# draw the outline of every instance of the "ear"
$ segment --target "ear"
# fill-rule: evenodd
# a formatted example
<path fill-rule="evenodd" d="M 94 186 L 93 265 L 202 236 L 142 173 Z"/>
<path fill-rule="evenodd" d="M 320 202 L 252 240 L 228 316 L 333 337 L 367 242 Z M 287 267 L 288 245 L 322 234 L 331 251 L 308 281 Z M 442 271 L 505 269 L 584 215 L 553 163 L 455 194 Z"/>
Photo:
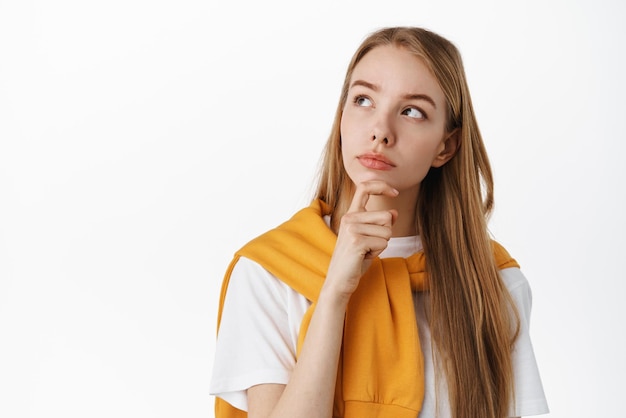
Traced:
<path fill-rule="evenodd" d="M 456 128 L 445 137 L 441 144 L 441 149 L 433 161 L 432 166 L 433 167 L 437 168 L 441 167 L 449 161 L 456 153 L 460 145 L 460 133 L 458 128 Z"/>

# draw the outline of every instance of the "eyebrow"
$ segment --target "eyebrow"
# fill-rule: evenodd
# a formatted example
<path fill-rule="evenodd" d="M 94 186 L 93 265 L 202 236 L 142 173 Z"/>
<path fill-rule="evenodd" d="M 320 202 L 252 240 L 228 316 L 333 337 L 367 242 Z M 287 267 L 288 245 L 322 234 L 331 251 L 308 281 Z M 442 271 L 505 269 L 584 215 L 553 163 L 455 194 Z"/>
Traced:
<path fill-rule="evenodd" d="M 436 109 L 437 107 L 435 101 L 429 96 L 425 94 L 407 94 L 402 97 L 407 100 L 420 100 L 425 101 L 429 103 Z M 362 80 L 356 80 L 351 83 L 350 89 L 356 86 L 362 86 L 371 90 L 378 92 L 380 88 L 378 86 L 369 82 Z"/>

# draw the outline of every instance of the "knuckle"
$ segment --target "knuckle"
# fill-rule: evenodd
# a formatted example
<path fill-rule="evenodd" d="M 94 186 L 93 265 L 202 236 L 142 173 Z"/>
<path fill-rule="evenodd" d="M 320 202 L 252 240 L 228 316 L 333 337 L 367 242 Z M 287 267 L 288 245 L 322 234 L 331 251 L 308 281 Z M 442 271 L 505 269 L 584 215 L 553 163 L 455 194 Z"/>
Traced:
<path fill-rule="evenodd" d="M 355 215 L 352 213 L 346 213 L 342 218 L 340 222 L 341 226 L 345 227 L 346 228 L 352 225 L 354 225 L 355 221 Z"/>

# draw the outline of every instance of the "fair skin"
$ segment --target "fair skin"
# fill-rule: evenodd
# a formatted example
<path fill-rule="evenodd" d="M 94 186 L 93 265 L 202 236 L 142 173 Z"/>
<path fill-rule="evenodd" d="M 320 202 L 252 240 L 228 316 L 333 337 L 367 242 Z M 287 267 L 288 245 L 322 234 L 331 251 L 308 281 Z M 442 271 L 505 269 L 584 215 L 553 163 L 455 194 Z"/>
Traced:
<path fill-rule="evenodd" d="M 435 79 L 422 61 L 405 50 L 394 46 L 380 46 L 369 52 L 356 66 L 350 81 L 350 87 L 341 122 L 342 152 L 347 173 L 356 187 L 349 210 L 341 219 L 336 246 L 328 270 L 300 355 L 287 385 L 261 384 L 248 389 L 248 416 L 252 418 L 305 417 L 331 418 L 345 313 L 350 298 L 371 261 L 385 249 L 390 237 L 415 235 L 415 206 L 420 184 L 430 167 L 444 165 L 454 154 L 458 145 L 456 137 L 445 132 L 445 98 Z"/>

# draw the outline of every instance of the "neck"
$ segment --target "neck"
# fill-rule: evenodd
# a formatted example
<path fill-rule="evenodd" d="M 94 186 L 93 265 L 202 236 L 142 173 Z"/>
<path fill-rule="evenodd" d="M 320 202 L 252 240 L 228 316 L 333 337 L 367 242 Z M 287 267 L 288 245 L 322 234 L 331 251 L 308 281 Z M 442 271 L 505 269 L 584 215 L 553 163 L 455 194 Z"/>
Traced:
<path fill-rule="evenodd" d="M 399 195 L 393 198 L 382 196 L 370 196 L 366 208 L 368 210 L 387 210 L 394 209 L 398 212 L 398 216 L 392 228 L 392 237 L 399 237 L 417 235 L 416 216 L 416 209 L 417 193 L 406 191 L 401 191 Z"/>

